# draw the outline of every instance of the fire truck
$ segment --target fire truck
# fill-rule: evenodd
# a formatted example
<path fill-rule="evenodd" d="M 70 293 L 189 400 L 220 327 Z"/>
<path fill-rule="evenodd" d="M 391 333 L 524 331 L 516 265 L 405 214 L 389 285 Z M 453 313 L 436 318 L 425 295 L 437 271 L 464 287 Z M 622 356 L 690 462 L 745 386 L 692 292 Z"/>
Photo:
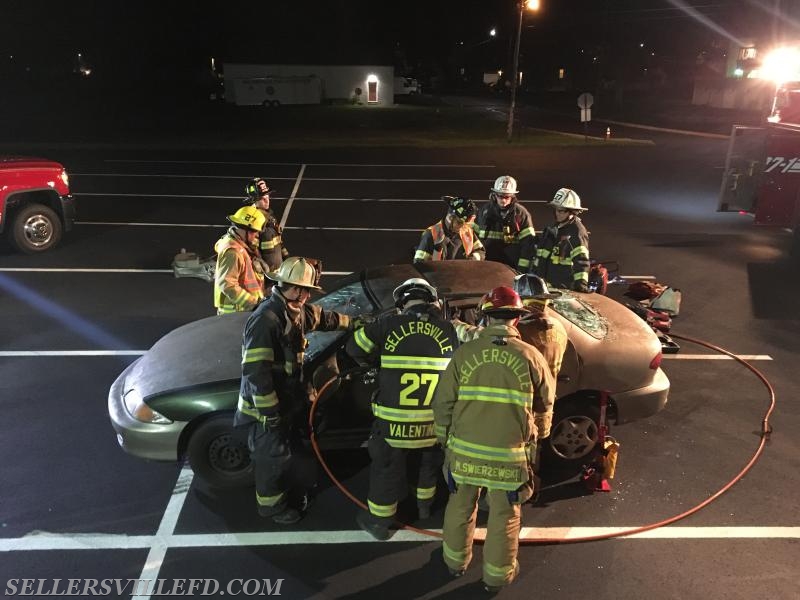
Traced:
<path fill-rule="evenodd" d="M 779 54 L 783 74 L 789 66 L 789 75 L 778 76 L 771 111 L 763 126 L 734 126 L 730 138 L 719 199 L 719 211 L 724 212 L 734 211 L 753 216 L 755 224 L 775 227 L 788 230 L 792 235 L 791 253 L 800 257 L 800 50 L 794 50 L 788 54 Z"/>

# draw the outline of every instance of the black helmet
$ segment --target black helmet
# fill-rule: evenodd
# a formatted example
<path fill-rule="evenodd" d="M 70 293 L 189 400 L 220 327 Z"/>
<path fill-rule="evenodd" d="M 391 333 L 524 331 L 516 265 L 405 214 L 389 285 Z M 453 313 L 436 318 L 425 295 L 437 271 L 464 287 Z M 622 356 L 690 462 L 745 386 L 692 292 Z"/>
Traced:
<path fill-rule="evenodd" d="M 448 213 L 466 221 L 467 221 L 477 213 L 475 204 L 470 199 L 462 197 L 444 196 L 443 199 L 448 203 Z"/>
<path fill-rule="evenodd" d="M 263 196 L 268 194 L 272 191 L 265 179 L 261 178 L 254 178 L 246 184 L 245 189 L 247 196 L 245 200 L 247 203 L 256 201 Z"/>
<path fill-rule="evenodd" d="M 549 300 L 559 298 L 563 295 L 558 291 L 551 292 L 544 279 L 532 273 L 519 274 L 514 278 L 513 289 L 522 297 L 524 302 L 529 306 L 530 302 L 525 302 L 530 299 L 540 301 L 538 304 L 548 305 Z"/>

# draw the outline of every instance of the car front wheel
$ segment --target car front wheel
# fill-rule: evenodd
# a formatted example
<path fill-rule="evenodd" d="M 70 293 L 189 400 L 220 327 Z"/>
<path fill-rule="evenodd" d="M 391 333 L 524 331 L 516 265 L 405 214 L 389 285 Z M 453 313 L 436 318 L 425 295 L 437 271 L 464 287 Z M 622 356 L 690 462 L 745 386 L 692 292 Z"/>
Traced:
<path fill-rule="evenodd" d="M 253 469 L 246 443 L 233 428 L 231 415 L 225 414 L 215 416 L 200 424 L 190 437 L 187 449 L 189 463 L 195 474 L 212 488 L 229 488 L 244 487 L 253 484 Z"/>
<path fill-rule="evenodd" d="M 14 246 L 23 253 L 32 254 L 44 251 L 54 246 L 60 241 L 62 234 L 62 224 L 57 214 L 50 208 L 41 204 L 35 203 L 23 206 L 15 212 L 11 233 L 11 240 Z"/>
<path fill-rule="evenodd" d="M 584 465 L 588 465 L 593 462 L 599 449 L 598 441 L 599 437 L 599 399 L 594 396 L 564 398 L 556 401 L 550 437 L 544 441 L 543 454 L 543 464 L 560 472 L 572 475 L 579 473 Z"/>

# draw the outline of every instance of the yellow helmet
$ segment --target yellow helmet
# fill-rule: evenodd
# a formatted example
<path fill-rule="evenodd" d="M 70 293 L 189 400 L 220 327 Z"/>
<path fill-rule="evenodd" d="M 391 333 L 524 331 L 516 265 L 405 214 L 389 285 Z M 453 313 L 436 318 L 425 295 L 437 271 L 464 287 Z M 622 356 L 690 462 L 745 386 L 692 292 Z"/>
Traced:
<path fill-rule="evenodd" d="M 266 221 L 265 215 L 257 208 L 253 206 L 245 206 L 238 209 L 234 214 L 227 217 L 230 222 L 235 225 L 258 232 L 261 232 Z"/>
<path fill-rule="evenodd" d="M 287 257 L 276 271 L 268 273 L 267 276 L 270 280 L 296 286 L 319 290 L 323 289 L 317 284 L 318 280 L 317 271 L 308 259 L 301 257 Z"/>

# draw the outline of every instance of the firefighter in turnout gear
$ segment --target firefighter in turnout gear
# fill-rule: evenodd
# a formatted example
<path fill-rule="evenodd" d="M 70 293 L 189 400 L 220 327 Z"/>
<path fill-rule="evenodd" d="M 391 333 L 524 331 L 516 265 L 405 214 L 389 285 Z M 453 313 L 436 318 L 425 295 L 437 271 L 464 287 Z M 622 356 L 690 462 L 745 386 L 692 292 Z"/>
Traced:
<path fill-rule="evenodd" d="M 263 276 L 257 269 L 256 265 L 259 261 L 257 246 L 259 234 L 265 222 L 264 215 L 256 208 L 248 206 L 241 208 L 234 214 L 227 217 L 232 224 L 228 231 L 214 244 L 217 255 L 214 284 L 214 304 L 219 314 L 253 310 L 264 297 L 263 286 Z"/>
<path fill-rule="evenodd" d="M 453 577 L 462 575 L 472 559 L 472 549 L 479 494 L 485 488 L 489 506 L 489 513 L 483 553 L 483 583 L 491 593 L 512 582 L 519 572 L 517 559 L 520 524 L 520 505 L 533 495 L 532 463 L 537 442 L 550 434 L 555 387 L 551 372 L 540 352 L 522 340 L 516 326 L 520 316 L 527 312 L 518 294 L 511 288 L 503 286 L 494 289 L 482 299 L 482 309 L 488 321 L 478 338 L 459 347 L 454 354 L 436 389 L 433 402 L 436 436 L 446 449 L 446 474 L 451 492 L 445 513 L 443 528 L 443 558 Z"/>
<path fill-rule="evenodd" d="M 379 388 L 373 400 L 374 421 L 368 445 L 371 460 L 368 499 L 369 511 L 360 513 L 357 518 L 358 525 L 378 540 L 389 539 L 389 529 L 397 510 L 398 501 L 405 496 L 403 484 L 409 464 L 414 465 L 409 481 L 414 488 L 420 518 L 428 518 L 434 500 L 436 483 L 442 462 L 441 450 L 437 447 L 430 404 L 440 375 L 448 365 L 457 342 L 453 326 L 442 317 L 436 289 L 423 279 L 413 277 L 394 289 L 394 297 L 399 313 L 388 315 L 355 331 L 353 338 L 348 342 L 347 350 L 357 361 L 380 366 L 378 378 Z"/>
<path fill-rule="evenodd" d="M 292 524 L 302 517 L 301 510 L 291 504 L 288 496 L 292 461 L 302 449 L 299 439 L 308 406 L 307 386 L 302 370 L 307 333 L 317 330 L 326 331 L 351 329 L 348 315 L 324 310 L 307 302 L 312 290 L 319 290 L 319 273 L 308 259 L 300 257 L 288 257 L 277 271 L 268 275 L 276 284 L 270 297 L 259 305 L 247 321 L 244 329 L 242 352 L 242 376 L 237 409 L 233 425 L 247 429 L 248 445 L 254 467 L 256 498 L 259 514 L 281 524 Z"/>
<path fill-rule="evenodd" d="M 544 229 L 540 237 L 533 271 L 545 280 L 552 287 L 569 289 L 581 292 L 588 292 L 590 262 L 588 233 L 579 216 L 588 209 L 582 207 L 580 197 L 572 189 L 560 188 L 549 205 L 553 207 L 556 223 Z"/>
<path fill-rule="evenodd" d="M 265 222 L 259 237 L 259 252 L 269 271 L 276 271 L 285 258 L 289 256 L 288 251 L 283 244 L 281 227 L 270 209 L 270 194 L 272 190 L 263 178 L 255 178 L 245 186 L 246 195 L 245 204 L 253 206 L 260 210 L 265 217 Z"/>
<path fill-rule="evenodd" d="M 479 209 L 476 220 L 479 236 L 486 250 L 486 259 L 504 263 L 522 272 L 529 271 L 536 253 L 536 236 L 531 215 L 517 200 L 518 189 L 516 180 L 512 176 L 504 175 L 496 179 L 490 193 L 489 201 Z"/>
<path fill-rule="evenodd" d="M 445 196 L 441 198 L 447 203 L 448 209 L 445 218 L 426 229 L 422 234 L 420 242 L 414 256 L 415 263 L 431 260 L 449 260 L 458 259 L 481 260 L 485 259 L 485 250 L 477 234 L 477 227 L 474 223 L 476 211 L 475 203 L 466 198 Z"/>
<path fill-rule="evenodd" d="M 523 338 L 535 347 L 545 359 L 555 380 L 559 373 L 568 342 L 568 334 L 562 322 L 549 314 L 546 309 L 550 306 L 550 301 L 561 297 L 561 292 L 550 292 L 543 279 L 530 273 L 515 276 L 513 288 L 521 298 L 523 305 L 529 311 L 520 317 L 517 328 Z M 484 327 L 478 325 L 471 325 L 457 319 L 452 319 L 459 341 L 463 343 L 476 339 Z"/>

